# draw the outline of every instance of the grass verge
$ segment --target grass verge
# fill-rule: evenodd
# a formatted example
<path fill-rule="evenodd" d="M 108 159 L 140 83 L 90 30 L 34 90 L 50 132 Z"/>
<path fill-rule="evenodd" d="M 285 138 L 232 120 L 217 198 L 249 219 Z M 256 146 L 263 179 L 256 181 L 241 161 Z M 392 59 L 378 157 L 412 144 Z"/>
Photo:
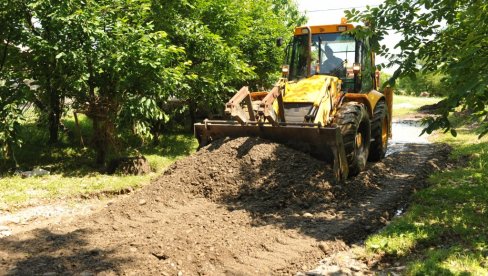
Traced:
<path fill-rule="evenodd" d="M 395 219 L 382 231 L 369 237 L 366 241 L 366 249 L 386 259 L 393 259 L 407 264 L 406 275 L 488 275 L 488 136 L 479 140 L 472 128 L 458 125 L 458 136 L 455 138 L 447 134 L 437 134 L 432 138 L 437 142 L 449 143 L 454 148 L 450 157 L 463 165 L 455 168 L 436 173 L 429 178 L 430 187 L 416 193 L 413 201 L 407 212 L 402 216 Z M 464 120 L 456 120 L 458 124 Z"/>
<path fill-rule="evenodd" d="M 393 102 L 393 116 L 397 118 L 406 117 L 417 114 L 417 109 L 424 105 L 430 105 L 439 102 L 443 98 L 433 97 L 418 97 L 398 95 L 394 95 Z"/>

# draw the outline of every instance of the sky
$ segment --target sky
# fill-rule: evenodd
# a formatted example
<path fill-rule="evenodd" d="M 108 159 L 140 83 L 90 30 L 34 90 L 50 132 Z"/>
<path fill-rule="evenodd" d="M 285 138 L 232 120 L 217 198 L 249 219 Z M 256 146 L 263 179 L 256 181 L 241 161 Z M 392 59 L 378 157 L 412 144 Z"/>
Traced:
<path fill-rule="evenodd" d="M 307 25 L 339 24 L 344 16 L 344 10 L 354 8 L 358 10 L 365 10 L 366 5 L 375 6 L 382 4 L 383 0 L 343 0 L 339 1 L 335 0 L 296 0 L 300 11 L 304 12 L 307 16 L 309 20 Z M 390 34 L 382 41 L 388 48 L 393 49 L 395 45 L 401 38 L 401 36 L 397 34 Z M 387 73 L 392 74 L 395 68 L 384 68 L 383 71 Z M 377 57 L 377 63 L 381 63 L 387 61 L 381 57 Z"/>

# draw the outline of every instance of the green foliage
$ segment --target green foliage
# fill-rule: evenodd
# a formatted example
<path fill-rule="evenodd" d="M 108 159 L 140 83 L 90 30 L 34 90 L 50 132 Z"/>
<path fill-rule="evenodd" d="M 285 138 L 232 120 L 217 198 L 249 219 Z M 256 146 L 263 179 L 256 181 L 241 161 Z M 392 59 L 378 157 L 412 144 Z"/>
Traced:
<path fill-rule="evenodd" d="M 23 119 L 21 107 L 26 103 L 25 98 L 28 90 L 23 81 L 25 74 L 23 66 L 14 60 L 19 60 L 21 54 L 21 50 L 18 43 L 21 38 L 21 34 L 18 30 L 22 27 L 19 19 L 23 16 L 21 6 L 18 2 L 12 1 L 1 1 L 0 6 L 0 106 L 0 159 L 5 162 L 9 158 L 16 163 L 14 151 L 15 147 L 21 145 L 22 141 L 18 136 L 19 125 Z M 12 57 L 12 59 L 7 58 Z"/>
<path fill-rule="evenodd" d="M 442 116 L 428 121 L 429 125 L 427 129 L 429 133 L 435 129 L 442 128 L 449 132 L 452 126 L 448 118 L 449 113 L 459 106 L 469 110 L 482 121 L 482 135 L 488 132 L 488 125 L 486 104 L 488 100 L 488 79 L 484 73 L 487 69 L 488 55 L 488 19 L 486 15 L 488 11 L 488 5 L 486 1 L 478 0 L 462 1 L 458 0 L 450 1 L 418 0 L 388 0 L 377 7 L 369 7 L 364 13 L 353 9 L 347 12 L 347 16 L 354 21 L 365 21 L 370 22 L 372 28 L 359 28 L 356 35 L 373 37 L 378 43 L 374 43 L 375 51 L 389 59 L 389 65 L 401 65 L 392 77 L 392 84 L 399 77 L 415 77 L 418 72 L 427 73 L 439 72 L 446 77 L 442 80 L 449 89 L 447 93 L 448 97 Z M 383 45 L 378 42 L 386 35 L 388 30 L 402 33 L 403 39 L 394 47 L 400 49 L 400 54 L 392 53 Z M 422 61 L 421 67 L 416 63 Z"/>
<path fill-rule="evenodd" d="M 275 81 L 284 51 L 274 45 L 276 38 L 291 35 L 293 26 L 303 23 L 304 19 L 291 0 L 199 1 L 114 0 L 89 1 L 73 0 L 62 1 L 46 0 L 9 1 L 0 3 L 0 16 L 2 27 L 0 31 L 0 84 L 2 119 L 0 142 L 5 155 L 7 147 L 12 148 L 11 144 L 19 144 L 15 136 L 15 126 L 21 118 L 20 106 L 24 103 L 35 103 L 41 119 L 49 123 L 51 142 L 57 142 L 58 129 L 63 113 L 73 110 L 87 115 L 93 122 L 93 136 L 89 143 L 98 153 L 97 161 L 102 164 L 112 145 L 129 131 L 144 138 L 157 138 L 174 112 L 168 109 L 168 98 L 175 96 L 189 106 L 181 110 L 190 110 L 194 118 L 197 109 L 206 112 L 222 104 L 232 92 L 246 84 L 255 87 L 269 87 Z"/>
<path fill-rule="evenodd" d="M 16 164 L 14 148 L 21 145 L 22 140 L 18 138 L 18 130 L 23 118 L 20 106 L 22 103 L 22 99 L 16 99 L 15 96 L 10 93 L 9 85 L 6 80 L 0 79 L 0 154 L 3 160 L 6 160 L 11 157 Z"/>
<path fill-rule="evenodd" d="M 21 34 L 19 43 L 28 50 L 21 61 L 29 71 L 28 77 L 33 79 L 38 87 L 33 93 L 32 97 L 43 115 L 48 114 L 53 124 L 59 124 L 61 104 L 64 98 L 71 99 L 71 107 L 93 118 L 95 131 L 92 145 L 100 154 L 98 160 L 103 162 L 107 152 L 107 146 L 113 143 L 118 128 L 131 128 L 134 132 L 144 136 L 150 135 L 148 121 L 164 119 L 164 113 L 155 102 L 168 98 L 169 91 L 176 90 L 179 82 L 183 79 L 183 74 L 186 64 L 181 58 L 184 53 L 183 49 L 169 44 L 166 33 L 154 30 L 154 26 L 150 20 L 151 10 L 149 1 L 61 1 L 40 0 L 21 2 L 22 10 L 29 16 L 21 18 L 25 27 L 17 29 Z"/>
<path fill-rule="evenodd" d="M 380 75 L 380 83 L 381 85 L 388 82 L 389 80 L 392 76 L 389 74 L 385 72 L 381 72 Z"/>
<path fill-rule="evenodd" d="M 396 85 L 397 90 L 404 94 L 408 95 L 412 95 L 419 96 L 423 92 L 428 92 L 432 96 L 438 96 L 442 97 L 448 95 L 449 88 L 443 80 L 446 76 L 436 73 L 427 73 L 417 72 L 413 77 L 407 76 L 399 79 Z"/>
<path fill-rule="evenodd" d="M 276 47 L 275 42 L 278 37 L 291 37 L 293 27 L 304 22 L 304 17 L 299 14 L 296 6 L 292 1 L 286 0 L 275 1 L 253 0 L 238 1 L 234 0 L 216 1 L 206 1 L 200 0 L 191 2 L 174 1 L 154 2 L 154 21 L 158 29 L 166 31 L 173 44 L 185 48 L 186 58 L 190 63 L 187 73 L 188 78 L 179 91 L 175 91 L 174 95 L 189 102 L 208 110 L 220 105 L 237 89 L 244 85 L 249 85 L 253 89 L 272 86 L 277 79 L 284 52 L 282 48 Z"/>

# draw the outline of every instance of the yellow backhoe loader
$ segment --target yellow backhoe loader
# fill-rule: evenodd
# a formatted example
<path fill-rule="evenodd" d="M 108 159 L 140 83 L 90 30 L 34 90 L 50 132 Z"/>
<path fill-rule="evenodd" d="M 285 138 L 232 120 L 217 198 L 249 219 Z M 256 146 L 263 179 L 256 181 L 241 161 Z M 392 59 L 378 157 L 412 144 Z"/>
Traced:
<path fill-rule="evenodd" d="M 335 177 L 340 180 L 357 174 L 364 169 L 367 161 L 379 161 L 385 156 L 388 140 L 391 136 L 391 124 L 393 91 L 389 88 L 384 89 L 383 93 L 379 92 L 379 73 L 375 68 L 375 56 L 371 49 L 368 39 L 360 41 L 345 32 L 356 28 L 343 20 L 341 24 L 297 27 L 294 32 L 293 38 L 286 48 L 286 64 L 282 68 L 283 76 L 270 92 L 250 92 L 247 87 L 243 87 L 225 104 L 225 112 L 230 120 L 205 120 L 194 125 L 195 134 L 201 147 L 216 139 L 227 137 L 257 136 L 304 150 L 317 158 L 328 161 L 333 164 Z"/>

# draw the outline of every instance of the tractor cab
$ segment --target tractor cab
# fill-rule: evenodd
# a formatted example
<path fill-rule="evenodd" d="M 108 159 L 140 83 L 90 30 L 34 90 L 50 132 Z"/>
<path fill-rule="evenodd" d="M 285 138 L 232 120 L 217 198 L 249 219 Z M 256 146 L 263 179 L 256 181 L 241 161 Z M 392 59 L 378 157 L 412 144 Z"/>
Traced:
<path fill-rule="evenodd" d="M 291 81 L 299 81 L 305 78 L 309 78 L 315 75 L 324 75 L 338 77 L 342 83 L 341 91 L 345 92 L 368 92 L 379 87 L 379 81 L 376 77 L 374 65 L 374 53 L 372 53 L 368 40 L 362 41 L 357 40 L 346 32 L 355 28 L 352 24 L 347 24 L 343 19 L 343 24 L 299 27 L 295 29 L 294 36 L 287 48 L 286 57 L 286 64 L 284 67 L 284 77 Z"/>

